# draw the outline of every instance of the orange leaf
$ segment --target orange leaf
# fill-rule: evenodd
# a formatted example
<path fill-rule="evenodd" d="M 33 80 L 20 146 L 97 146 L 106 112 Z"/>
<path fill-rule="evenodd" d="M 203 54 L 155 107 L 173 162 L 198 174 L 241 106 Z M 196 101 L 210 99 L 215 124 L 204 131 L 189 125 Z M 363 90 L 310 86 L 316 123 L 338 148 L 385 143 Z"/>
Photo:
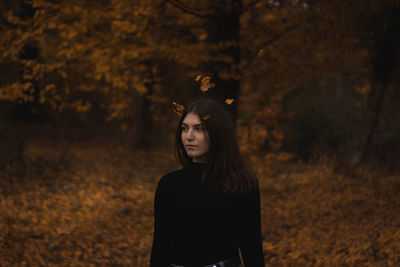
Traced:
<path fill-rule="evenodd" d="M 211 77 L 207 76 L 206 76 L 202 79 L 201 84 L 200 90 L 203 92 L 206 92 L 207 91 L 211 88 L 215 87 L 215 84 L 211 82 Z"/>
<path fill-rule="evenodd" d="M 173 102 L 174 107 L 173 111 L 180 116 L 182 116 L 184 110 L 184 106 L 175 102 Z"/>
<path fill-rule="evenodd" d="M 206 120 L 210 118 L 210 115 L 209 114 L 205 114 L 201 116 L 202 120 Z"/>
<path fill-rule="evenodd" d="M 76 227 L 76 223 L 75 221 L 71 219 L 65 218 L 65 224 L 57 229 L 57 233 L 60 234 L 69 234 L 73 231 L 74 231 Z"/>
<path fill-rule="evenodd" d="M 226 98 L 225 103 L 229 105 L 233 103 L 234 101 L 234 99 L 227 99 Z"/>

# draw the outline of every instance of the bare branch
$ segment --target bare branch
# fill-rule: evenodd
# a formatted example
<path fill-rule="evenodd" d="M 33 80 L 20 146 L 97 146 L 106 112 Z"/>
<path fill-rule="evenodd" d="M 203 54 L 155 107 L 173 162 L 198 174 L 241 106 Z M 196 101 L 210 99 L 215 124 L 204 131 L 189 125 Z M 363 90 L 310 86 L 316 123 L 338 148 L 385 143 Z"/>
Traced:
<path fill-rule="evenodd" d="M 162 7 L 169 1 L 167 0 L 162 0 L 161 3 L 158 4 L 157 7 Z"/>
<path fill-rule="evenodd" d="M 261 2 L 260 0 L 257 0 L 253 1 L 253 2 L 249 4 L 244 7 L 243 12 L 246 12 L 252 8 L 256 5 Z M 270 9 L 275 9 L 282 8 L 282 4 L 277 5 L 273 4 L 271 4 L 268 2 L 266 3 L 264 3 L 263 7 L 266 7 Z"/>
<path fill-rule="evenodd" d="M 248 10 L 254 6 L 258 3 L 260 2 L 260 0 L 256 0 L 251 3 L 245 6 L 243 9 L 244 12 Z"/>
<path fill-rule="evenodd" d="M 187 6 L 178 0 L 165 0 L 177 8 L 184 12 L 198 17 L 207 18 L 215 18 L 219 17 L 212 13 L 201 13 L 197 11 L 193 10 L 194 9 Z"/>
<path fill-rule="evenodd" d="M 315 18 L 311 18 L 311 19 L 292 25 L 286 28 L 284 32 L 282 32 L 273 36 L 268 40 L 262 44 L 262 47 L 264 47 L 268 46 L 277 41 L 283 37 L 287 34 L 295 30 L 306 23 L 312 22 Z M 253 64 L 255 60 L 257 57 L 258 53 L 257 53 L 251 58 L 253 59 L 249 60 L 247 64 L 246 63 L 246 68 Z"/>

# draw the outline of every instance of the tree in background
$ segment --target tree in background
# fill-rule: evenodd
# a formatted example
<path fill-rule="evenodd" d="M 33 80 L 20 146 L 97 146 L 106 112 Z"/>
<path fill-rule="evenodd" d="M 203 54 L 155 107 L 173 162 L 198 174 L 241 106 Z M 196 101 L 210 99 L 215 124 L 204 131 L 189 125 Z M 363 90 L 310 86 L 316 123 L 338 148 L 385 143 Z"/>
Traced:
<path fill-rule="evenodd" d="M 168 41 L 172 39 L 174 44 L 179 44 L 180 49 L 174 51 L 180 53 L 175 58 L 182 63 L 195 67 L 201 72 L 211 76 L 216 85 L 215 89 L 210 91 L 210 95 L 214 95 L 220 100 L 233 99 L 237 101 L 229 106 L 236 122 L 237 118 L 237 103 L 241 98 L 240 88 L 243 81 L 262 73 L 265 66 L 283 54 L 275 52 L 271 55 L 263 52 L 271 48 L 282 39 L 288 42 L 287 46 L 282 48 L 280 52 L 285 52 L 290 45 L 291 49 L 297 45 L 298 39 L 286 37 L 291 33 L 307 23 L 307 12 L 303 12 L 304 8 L 301 1 L 253 1 L 231 0 L 207 1 L 173 0 L 162 1 L 163 11 L 170 18 L 169 23 L 174 22 L 174 27 L 168 28 L 169 32 L 176 31 Z M 286 75 L 281 68 L 273 71 L 270 76 Z M 279 58 L 286 66 L 291 63 L 285 61 L 285 57 Z M 262 53 L 267 60 L 259 60 Z"/>
<path fill-rule="evenodd" d="M 307 103 L 314 101 L 315 92 L 335 87 L 338 94 L 352 95 L 359 86 L 364 86 L 372 76 L 370 95 L 363 133 L 368 133 L 361 139 L 362 147 L 368 147 L 378 120 L 382 97 L 395 70 L 396 54 L 396 5 L 358 1 L 350 3 L 315 1 L 220 0 L 216 1 L 170 0 L 136 1 L 122 0 L 104 1 L 59 1 L 33 0 L 24 13 L 11 12 L 11 1 L 3 1 L 1 23 L 1 65 L 7 68 L 7 75 L 3 75 L 0 86 L 1 100 L 30 103 L 29 110 L 34 111 L 46 105 L 56 110 L 73 109 L 83 113 L 105 111 L 108 118 L 120 120 L 124 129 L 129 128 L 131 118 L 137 118 L 136 129 L 139 143 L 150 144 L 155 119 L 162 116 L 175 97 L 186 99 L 199 93 L 199 86 L 193 81 L 198 75 L 209 76 L 216 86 L 206 93 L 225 102 L 239 126 L 239 131 L 249 151 L 280 151 L 292 133 L 284 129 L 283 122 L 297 119 L 299 114 L 312 119 L 324 112 L 319 106 L 310 114 L 306 113 Z M 315 143 L 322 125 L 316 120 L 314 132 L 302 149 Z M 357 96 L 352 96 L 348 105 L 355 105 Z M 295 102 L 298 108 L 292 111 L 289 102 Z M 340 109 L 339 97 L 334 110 Z M 328 135 L 335 132 L 328 129 L 324 131 Z M 294 138 L 290 146 L 300 142 Z M 357 119 L 357 112 L 349 113 Z M 351 127 L 347 121 L 342 127 Z M 368 38 L 371 32 L 377 37 Z"/>
<path fill-rule="evenodd" d="M 376 131 L 383 104 L 383 98 L 387 89 L 398 73 L 399 21 L 399 3 L 395 1 L 352 1 L 351 3 L 326 1 L 281 1 L 275 2 L 276 9 L 271 13 L 262 8 L 264 1 L 255 1 L 257 7 L 254 11 L 257 15 L 249 16 L 248 22 L 258 26 L 259 31 L 248 31 L 249 35 L 264 31 L 270 32 L 254 39 L 243 38 L 259 45 L 256 64 L 250 64 L 251 73 L 256 84 L 246 84 L 242 89 L 247 92 L 241 95 L 249 100 L 246 108 L 253 109 L 252 114 L 259 114 L 252 124 L 256 127 L 263 125 L 271 125 L 271 118 L 295 121 L 299 114 L 294 113 L 304 113 L 307 103 L 303 104 L 302 110 L 287 110 L 285 101 L 297 102 L 298 107 L 304 99 L 311 99 L 315 97 L 309 93 L 304 97 L 300 97 L 307 91 L 306 87 L 314 87 L 320 91 L 325 87 L 336 87 L 334 97 L 328 98 L 328 107 L 337 97 L 336 107 L 330 112 L 342 112 L 344 122 L 329 121 L 334 114 L 323 115 L 328 124 L 317 120 L 312 131 L 319 131 L 313 134 L 306 130 L 303 135 L 309 135 L 311 139 L 301 149 L 310 149 L 317 142 L 321 134 L 329 135 L 324 142 L 343 142 L 341 135 L 345 135 L 349 142 L 357 144 L 356 148 L 345 151 L 352 155 L 356 154 L 354 162 L 359 163 L 366 159 L 372 146 L 372 137 Z M 254 141 L 270 150 L 274 147 L 267 143 L 273 139 L 273 130 L 263 129 L 261 136 L 255 135 Z M 273 104 L 266 99 L 275 91 L 288 92 L 287 96 L 281 94 L 282 113 L 272 111 Z M 328 111 L 325 106 L 319 106 L 317 110 L 305 117 L 301 127 Z M 356 104 L 361 96 L 356 93 L 368 94 L 366 104 L 359 109 Z M 281 128 L 282 122 L 275 125 L 275 136 L 281 136 L 286 132 Z M 347 108 L 343 94 L 347 95 L 353 108 Z M 260 81 L 267 85 L 268 90 L 259 89 Z M 361 126 L 356 129 L 351 122 L 361 121 Z M 366 91 L 359 88 L 371 88 Z M 260 93 L 266 96 L 260 98 Z M 336 144 L 332 147 L 339 149 Z M 356 133 L 350 134 L 350 130 Z"/>
<path fill-rule="evenodd" d="M 394 77 L 398 71 L 399 61 L 400 33 L 398 29 L 400 25 L 400 2 L 388 0 L 380 1 L 361 1 L 342 2 L 322 1 L 314 2 L 315 10 L 324 23 L 320 25 L 326 36 L 323 47 L 328 51 L 334 52 L 337 64 L 327 64 L 331 67 L 335 66 L 339 72 L 343 74 L 351 85 L 351 90 L 364 94 L 367 101 L 361 106 L 360 124 L 355 130 L 359 133 L 354 137 L 355 150 L 348 153 L 354 156 L 351 160 L 353 166 L 363 162 L 371 155 L 372 142 L 378 126 L 381 112 L 384 107 L 384 97 L 389 86 L 395 81 Z"/>
<path fill-rule="evenodd" d="M 342 5 L 339 9 L 346 15 L 346 20 L 349 25 L 350 32 L 355 35 L 358 40 L 359 45 L 368 51 L 369 67 L 368 79 L 370 84 L 369 88 L 367 105 L 365 107 L 360 129 L 361 136 L 360 137 L 358 152 L 355 159 L 355 163 L 361 163 L 367 159 L 370 155 L 372 141 L 378 125 L 381 112 L 383 108 L 383 101 L 389 86 L 394 80 L 396 73 L 398 75 L 400 43 L 400 1 L 354 1 L 346 5 Z M 349 9 L 354 11 L 349 14 Z"/>
<path fill-rule="evenodd" d="M 153 64 L 158 48 L 152 42 L 154 31 L 151 24 L 154 19 L 151 3 L 143 1 L 63 1 L 59 2 L 38 0 L 32 2 L 30 7 L 34 15 L 28 18 L 19 16 L 10 10 L 3 12 L 2 34 L 1 43 L 2 49 L 0 57 L 4 65 L 10 66 L 14 71 L 9 79 L 1 84 L 1 99 L 18 102 L 33 103 L 30 112 L 37 112 L 37 107 L 46 104 L 57 110 L 71 109 L 86 113 L 94 105 L 96 110 L 102 109 L 106 110 L 108 119 L 132 118 L 140 113 L 147 132 L 138 131 L 140 143 L 149 143 L 147 137 L 151 137 L 152 116 L 148 115 L 151 108 L 149 101 L 153 103 L 162 103 L 166 101 L 157 85 L 157 65 Z"/>

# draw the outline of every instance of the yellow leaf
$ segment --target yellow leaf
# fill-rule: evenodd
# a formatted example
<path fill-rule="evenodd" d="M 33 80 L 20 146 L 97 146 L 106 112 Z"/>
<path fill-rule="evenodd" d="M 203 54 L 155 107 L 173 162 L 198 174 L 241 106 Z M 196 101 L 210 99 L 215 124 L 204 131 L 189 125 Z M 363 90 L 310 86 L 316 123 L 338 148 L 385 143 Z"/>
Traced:
<path fill-rule="evenodd" d="M 206 120 L 210 118 L 210 115 L 209 114 L 205 114 L 201 116 L 202 120 Z"/>
<path fill-rule="evenodd" d="M 205 92 L 209 90 L 211 88 L 215 87 L 215 84 L 211 82 L 211 77 L 207 76 L 203 77 L 205 78 L 202 78 L 200 90 L 203 92 Z"/>
<path fill-rule="evenodd" d="M 174 107 L 173 111 L 180 116 L 182 116 L 184 110 L 184 106 L 175 102 L 173 102 Z"/>
<path fill-rule="evenodd" d="M 227 99 L 226 98 L 225 103 L 229 105 L 233 103 L 234 101 L 234 99 Z"/>

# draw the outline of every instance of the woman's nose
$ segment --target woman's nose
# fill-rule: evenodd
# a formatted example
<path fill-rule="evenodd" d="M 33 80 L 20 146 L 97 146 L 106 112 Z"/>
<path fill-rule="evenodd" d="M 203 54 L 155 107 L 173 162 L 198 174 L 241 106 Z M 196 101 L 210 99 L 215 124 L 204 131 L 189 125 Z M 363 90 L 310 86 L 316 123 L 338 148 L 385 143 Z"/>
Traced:
<path fill-rule="evenodd" d="M 192 130 L 188 130 L 187 137 L 189 139 L 193 139 L 194 138 L 193 131 Z"/>

